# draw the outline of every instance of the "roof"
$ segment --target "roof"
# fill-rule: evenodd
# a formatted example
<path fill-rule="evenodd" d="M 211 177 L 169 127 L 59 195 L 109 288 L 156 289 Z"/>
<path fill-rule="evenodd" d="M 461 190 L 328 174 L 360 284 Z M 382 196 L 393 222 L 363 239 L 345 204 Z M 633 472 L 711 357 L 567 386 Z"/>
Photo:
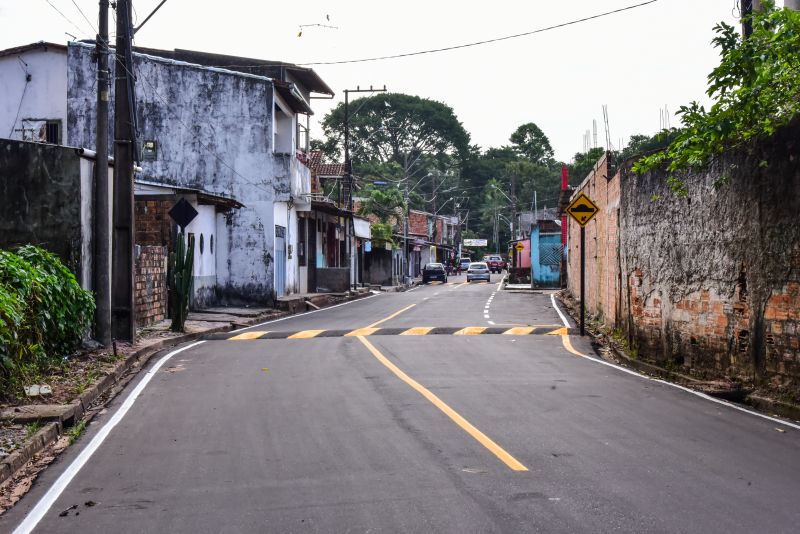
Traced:
<path fill-rule="evenodd" d="M 67 46 L 65 45 L 41 41 L 38 42 L 2 50 L 0 50 L 0 57 L 15 55 L 33 50 L 37 50 L 40 49 L 44 51 L 48 51 L 48 49 L 52 49 L 67 52 Z"/>
<path fill-rule="evenodd" d="M 232 197 L 219 193 L 210 192 L 199 188 L 186 187 L 151 181 L 140 179 L 135 179 L 134 184 L 160 189 L 167 189 L 172 191 L 177 194 L 193 194 L 197 196 L 197 199 L 200 204 L 214 205 L 229 208 L 239 209 L 245 206 L 242 203 Z"/>
<path fill-rule="evenodd" d="M 311 92 L 333 96 L 334 92 L 313 69 L 285 62 L 266 60 L 183 49 L 165 50 L 140 47 L 134 47 L 134 51 L 212 67 L 216 67 L 269 77 L 286 82 L 286 73 L 290 74 L 295 78 Z"/>
<path fill-rule="evenodd" d="M 345 163 L 324 163 L 324 154 L 320 151 L 311 151 L 308 160 L 308 165 L 312 172 L 314 174 L 319 177 L 338 177 L 345 176 Z"/>

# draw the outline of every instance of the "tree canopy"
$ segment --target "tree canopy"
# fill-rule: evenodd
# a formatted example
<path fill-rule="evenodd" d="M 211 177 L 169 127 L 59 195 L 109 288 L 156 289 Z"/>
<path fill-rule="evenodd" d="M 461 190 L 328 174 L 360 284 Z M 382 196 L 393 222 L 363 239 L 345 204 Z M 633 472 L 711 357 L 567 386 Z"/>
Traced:
<path fill-rule="evenodd" d="M 670 172 L 705 168 L 721 153 L 730 148 L 739 146 L 757 137 L 769 136 L 800 113 L 800 12 L 775 7 L 774 2 L 765 0 L 761 9 L 750 16 L 753 30 L 749 37 L 743 38 L 734 27 L 723 22 L 715 26 L 713 44 L 720 52 L 720 63 L 708 76 L 707 95 L 714 101 L 709 110 L 695 101 L 679 109 L 682 126 L 665 150 L 641 159 L 633 166 L 636 172 L 645 172 L 665 164 Z M 681 181 L 672 177 L 673 190 L 679 193 L 683 190 Z"/>
<path fill-rule="evenodd" d="M 520 125 L 510 138 L 510 142 L 514 145 L 516 152 L 529 160 L 533 163 L 546 166 L 552 164 L 553 160 L 554 152 L 548 138 L 540 128 L 534 123 L 531 122 Z"/>

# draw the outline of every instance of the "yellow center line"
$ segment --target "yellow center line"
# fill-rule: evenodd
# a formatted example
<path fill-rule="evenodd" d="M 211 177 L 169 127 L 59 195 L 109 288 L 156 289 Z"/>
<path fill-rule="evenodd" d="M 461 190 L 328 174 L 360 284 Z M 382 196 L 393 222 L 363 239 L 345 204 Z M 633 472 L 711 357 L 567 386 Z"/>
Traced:
<path fill-rule="evenodd" d="M 240 334 L 238 334 L 227 339 L 231 340 L 249 340 L 256 339 L 269 332 L 263 331 L 247 331 Z"/>
<path fill-rule="evenodd" d="M 547 331 L 547 335 L 567 335 L 569 332 L 568 328 L 564 327 L 562 327 L 555 330 L 548 332 Z"/>
<path fill-rule="evenodd" d="M 290 335 L 287 339 L 306 339 L 313 338 L 326 330 L 306 330 L 304 331 L 300 331 L 294 334 Z"/>
<path fill-rule="evenodd" d="M 412 304 L 392 314 L 385 318 L 375 322 L 367 326 L 367 328 L 372 328 L 377 326 L 393 318 L 410 309 L 417 304 Z"/>
<path fill-rule="evenodd" d="M 470 423 L 438 397 L 413 379 L 400 369 L 387 358 L 364 337 L 360 336 L 358 338 L 375 358 L 379 361 L 400 379 L 423 396 L 446 415 L 455 423 L 493 454 L 513 471 L 529 471 L 526 467 L 496 443 Z"/>

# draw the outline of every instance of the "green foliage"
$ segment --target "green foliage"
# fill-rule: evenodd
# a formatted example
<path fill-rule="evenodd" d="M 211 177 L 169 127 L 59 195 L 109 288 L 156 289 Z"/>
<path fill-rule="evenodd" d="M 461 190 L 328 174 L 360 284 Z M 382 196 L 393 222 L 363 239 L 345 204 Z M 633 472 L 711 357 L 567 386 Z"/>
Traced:
<path fill-rule="evenodd" d="M 714 29 L 716 35 L 712 42 L 720 50 L 721 63 L 708 75 L 707 95 L 714 101 L 709 111 L 696 102 L 680 108 L 682 127 L 665 150 L 641 159 L 634 165 L 634 172 L 643 173 L 666 164 L 668 172 L 705 169 L 722 151 L 740 146 L 755 138 L 767 137 L 800 113 L 800 13 L 787 9 L 777 9 L 772 1 L 765 1 L 761 10 L 751 16 L 753 31 L 749 38 L 743 38 L 733 26 L 721 22 Z M 678 194 L 682 192 L 681 181 L 675 177 L 671 184 Z"/>
<path fill-rule="evenodd" d="M 70 445 L 74 443 L 84 432 L 87 425 L 86 420 L 82 420 L 71 427 L 66 433 L 69 438 Z"/>
<path fill-rule="evenodd" d="M 581 183 L 592 171 L 598 160 L 602 157 L 605 152 L 605 148 L 600 147 L 590 149 L 587 153 L 576 153 L 571 164 L 569 166 L 570 183 Z"/>
<path fill-rule="evenodd" d="M 393 237 L 393 228 L 391 224 L 381 223 L 373 223 L 371 226 L 372 241 L 378 243 L 385 243 L 394 244 Z"/>
<path fill-rule="evenodd" d="M 184 234 L 179 233 L 175 246 L 175 250 L 169 254 L 169 297 L 171 324 L 170 329 L 174 332 L 183 332 L 186 319 L 188 314 L 189 298 L 191 287 L 194 253 L 194 237 L 190 236 L 186 245 Z"/>
<path fill-rule="evenodd" d="M 398 188 L 394 187 L 383 189 L 373 189 L 369 190 L 369 194 L 363 203 L 359 213 L 361 215 L 374 215 L 379 219 L 381 223 L 387 223 L 391 217 L 400 215 L 402 213 L 403 201 L 403 195 Z"/>
<path fill-rule="evenodd" d="M 520 125 L 510 138 L 510 142 L 514 144 L 515 150 L 523 157 L 535 164 L 547 166 L 551 164 L 553 160 L 554 152 L 548 138 L 540 128 L 533 122 Z"/>
<path fill-rule="evenodd" d="M 0 250 L 0 389 L 5 391 L 20 385 L 21 381 L 38 373 L 41 369 L 58 362 L 77 348 L 92 322 L 95 306 L 92 295 L 81 288 L 72 272 L 54 255 L 38 247 L 28 245 L 20 248 L 16 253 Z"/>

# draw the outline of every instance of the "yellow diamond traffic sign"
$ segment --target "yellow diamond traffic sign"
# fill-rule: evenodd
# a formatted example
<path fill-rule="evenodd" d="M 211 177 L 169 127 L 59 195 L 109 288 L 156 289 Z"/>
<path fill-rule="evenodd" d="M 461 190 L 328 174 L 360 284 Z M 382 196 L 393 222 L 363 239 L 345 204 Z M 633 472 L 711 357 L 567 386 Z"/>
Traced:
<path fill-rule="evenodd" d="M 580 193 L 569 205 L 566 211 L 582 228 L 598 213 L 599 209 L 597 205 L 587 196 L 583 193 Z"/>
<path fill-rule="evenodd" d="M 522 251 L 524 248 L 524 247 L 523 243 L 519 242 L 515 245 L 515 249 L 518 251 Z"/>

